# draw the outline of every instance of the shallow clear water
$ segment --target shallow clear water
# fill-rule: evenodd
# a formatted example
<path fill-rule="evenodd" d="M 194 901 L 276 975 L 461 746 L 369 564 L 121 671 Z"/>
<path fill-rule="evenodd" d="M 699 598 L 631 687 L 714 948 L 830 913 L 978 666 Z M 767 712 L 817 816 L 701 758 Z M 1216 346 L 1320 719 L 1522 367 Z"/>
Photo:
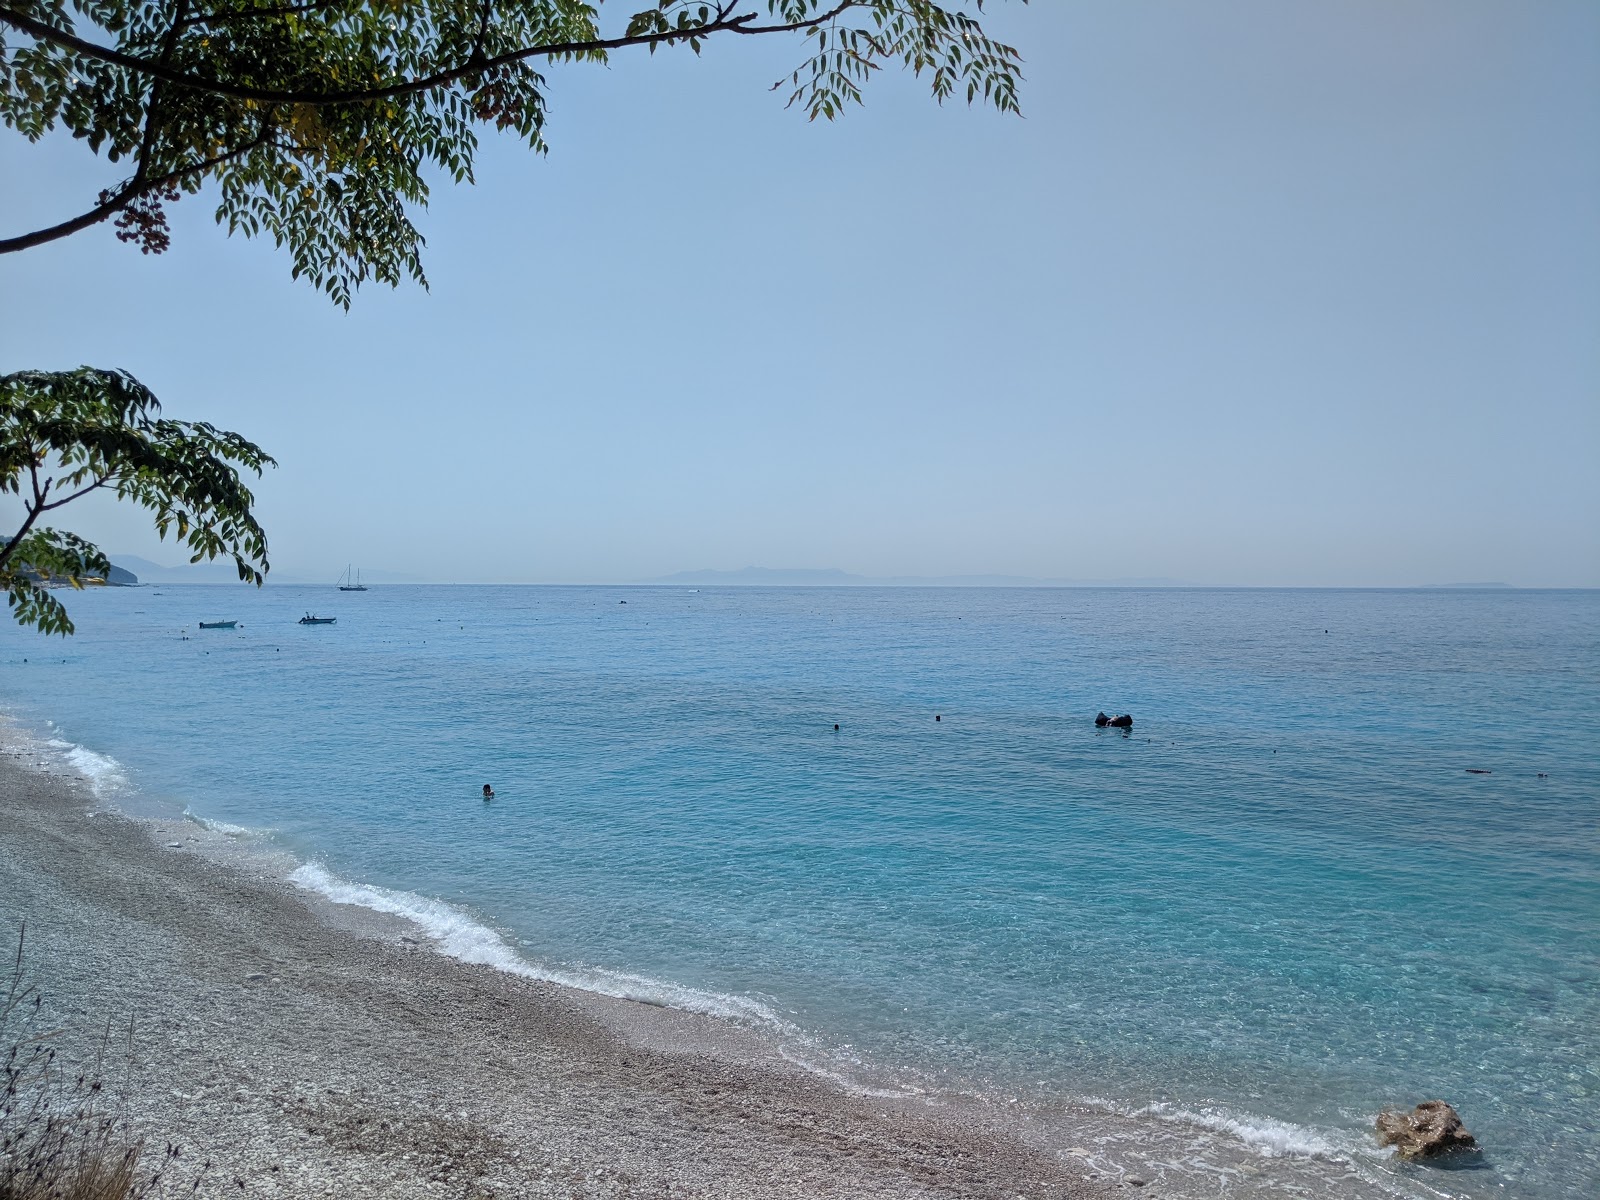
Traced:
<path fill-rule="evenodd" d="M 1155 1102 L 1229 1126 L 1260 1150 L 1358 1154 L 1379 1106 L 1445 1096 L 1489 1149 L 1481 1169 L 1384 1177 L 1398 1193 L 1578 1197 L 1600 1189 L 1600 592 L 743 589 L 383 587 L 359 594 L 299 588 L 142 588 L 68 596 L 80 633 L 69 642 L 3 629 L 4 701 L 21 718 L 115 762 L 139 795 L 271 835 L 308 862 L 302 881 L 330 891 L 365 883 L 364 902 L 418 907 L 414 894 L 448 902 L 426 917 L 457 953 L 770 1024 L 807 1060 L 904 1086 L 968 1088 L 1044 1110 L 1063 1096 L 1099 1096 L 1126 1110 Z M 1092 727 L 1098 709 L 1134 713 L 1132 736 Z M 79 756 L 108 789 L 124 785 L 111 764 Z M 297 626 L 307 607 L 339 618 L 335 626 Z M 200 632 L 196 621 L 224 617 L 242 628 Z"/>

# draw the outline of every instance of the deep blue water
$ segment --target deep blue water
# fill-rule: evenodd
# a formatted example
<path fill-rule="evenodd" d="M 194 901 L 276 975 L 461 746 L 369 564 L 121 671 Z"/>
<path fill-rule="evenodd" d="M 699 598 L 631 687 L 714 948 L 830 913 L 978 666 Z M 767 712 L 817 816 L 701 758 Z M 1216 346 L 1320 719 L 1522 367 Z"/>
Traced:
<path fill-rule="evenodd" d="M 80 633 L 68 642 L 4 628 L 2 701 L 26 723 L 115 760 L 139 795 L 271 836 L 317 869 L 302 879 L 337 892 L 341 879 L 449 902 L 425 915 L 459 953 L 508 956 L 560 977 L 766 1021 L 806 1057 L 905 1084 L 973 1089 L 1039 1106 L 1082 1095 L 1231 1122 L 1263 1152 L 1304 1146 L 1354 1154 L 1380 1105 L 1447 1097 L 1490 1150 L 1483 1169 L 1422 1176 L 1419 1194 L 1588 1196 L 1600 1185 L 1600 592 L 376 587 L 363 594 L 296 588 L 145 587 L 68 596 Z M 1134 713 L 1132 736 L 1093 728 L 1098 709 Z M 306 608 L 339 616 L 334 627 L 298 627 Z M 240 630 L 199 632 L 197 620 L 239 618 Z"/>

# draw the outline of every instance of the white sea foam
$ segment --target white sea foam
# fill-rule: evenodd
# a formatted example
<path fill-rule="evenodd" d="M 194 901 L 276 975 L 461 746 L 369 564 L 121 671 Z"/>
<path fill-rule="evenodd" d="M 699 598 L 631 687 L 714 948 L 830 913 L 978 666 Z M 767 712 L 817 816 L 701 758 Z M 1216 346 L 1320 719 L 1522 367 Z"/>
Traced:
<path fill-rule="evenodd" d="M 123 765 L 114 758 L 58 738 L 51 738 L 42 743 L 76 773 L 86 781 L 94 795 L 100 799 L 106 799 L 131 790 L 131 785 Z"/>
<path fill-rule="evenodd" d="M 205 829 L 231 838 L 252 840 L 270 837 L 273 830 L 242 826 L 199 815 L 186 806 L 182 813 L 184 818 Z"/>
<path fill-rule="evenodd" d="M 555 968 L 523 958 L 503 936 L 451 904 L 414 893 L 343 880 L 313 861 L 295 869 L 287 878 L 297 886 L 320 894 L 336 903 L 354 905 L 406 919 L 431 938 L 440 952 L 464 962 L 486 965 L 511 974 L 614 997 L 754 1024 L 789 1032 L 791 1025 L 768 1005 L 752 997 L 705 991 L 640 975 L 597 967 Z"/>
<path fill-rule="evenodd" d="M 1162 1120 L 1193 1125 L 1231 1135 L 1265 1157 L 1292 1156 L 1343 1159 L 1347 1152 L 1323 1133 L 1309 1127 L 1265 1117 L 1235 1114 L 1222 1110 L 1192 1110 L 1160 1103 L 1150 1105 L 1135 1115 L 1150 1115 Z"/>
<path fill-rule="evenodd" d="M 1087 1096 L 1078 1098 L 1085 1105 L 1122 1116 L 1152 1118 L 1169 1123 L 1187 1125 L 1229 1135 L 1258 1155 L 1265 1157 L 1299 1157 L 1346 1161 L 1358 1148 L 1334 1132 L 1251 1114 L 1240 1114 L 1221 1108 L 1190 1109 L 1164 1102 L 1137 1106 L 1100 1097 Z"/>

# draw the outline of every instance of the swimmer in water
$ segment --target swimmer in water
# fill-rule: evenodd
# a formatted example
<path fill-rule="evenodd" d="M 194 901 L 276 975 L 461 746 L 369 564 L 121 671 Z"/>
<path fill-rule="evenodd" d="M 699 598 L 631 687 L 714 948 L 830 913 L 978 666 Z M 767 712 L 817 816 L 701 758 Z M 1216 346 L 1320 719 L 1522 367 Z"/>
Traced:
<path fill-rule="evenodd" d="M 482 792 L 483 798 L 486 802 L 495 798 L 495 793 L 491 785 L 487 783 L 483 785 Z"/>

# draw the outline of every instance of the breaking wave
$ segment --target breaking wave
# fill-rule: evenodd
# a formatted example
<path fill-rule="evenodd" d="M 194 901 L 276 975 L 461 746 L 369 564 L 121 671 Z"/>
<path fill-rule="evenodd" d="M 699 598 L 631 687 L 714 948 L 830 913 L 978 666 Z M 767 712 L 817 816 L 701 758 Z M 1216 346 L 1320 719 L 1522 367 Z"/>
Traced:
<path fill-rule="evenodd" d="M 314 862 L 303 865 L 289 874 L 290 883 L 340 904 L 349 904 L 404 918 L 424 932 L 440 952 L 464 962 L 485 965 L 518 976 L 623 999 L 733 1020 L 793 1033 L 795 1028 L 769 1005 L 752 997 L 706 991 L 631 973 L 590 966 L 564 968 L 535 963 L 521 956 L 502 935 L 451 904 L 414 893 L 344 880 Z"/>

